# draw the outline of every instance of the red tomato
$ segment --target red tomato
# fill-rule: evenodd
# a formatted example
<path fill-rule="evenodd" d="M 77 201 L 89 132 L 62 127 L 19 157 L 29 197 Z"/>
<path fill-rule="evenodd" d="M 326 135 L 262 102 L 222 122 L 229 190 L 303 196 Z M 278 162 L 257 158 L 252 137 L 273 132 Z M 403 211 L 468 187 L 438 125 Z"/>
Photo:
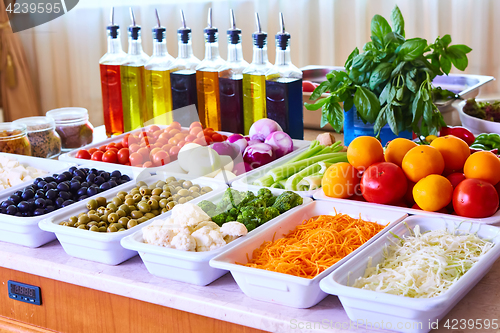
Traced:
<path fill-rule="evenodd" d="M 173 128 L 177 128 L 179 131 L 181 128 L 181 124 L 179 122 L 173 121 L 175 122 L 172 122 L 169 126 Z"/>
<path fill-rule="evenodd" d="M 211 128 L 207 128 L 203 130 L 205 136 L 210 136 L 210 137 L 215 133 L 213 129 Z"/>
<path fill-rule="evenodd" d="M 453 173 L 449 175 L 446 177 L 451 183 L 454 189 L 455 188 L 456 188 L 460 182 L 461 182 L 466 179 L 464 174 L 462 173 L 456 172 L 458 173 Z"/>
<path fill-rule="evenodd" d="M 130 134 L 126 134 L 123 138 L 121 142 L 123 146 L 124 147 L 128 148 L 129 146 L 129 140 Z"/>
<path fill-rule="evenodd" d="M 211 138 L 213 138 L 211 139 L 215 142 L 220 142 L 224 141 L 222 135 L 218 133 L 214 133 Z"/>
<path fill-rule="evenodd" d="M 116 143 L 112 142 L 110 143 L 106 146 L 107 151 L 108 150 L 111 148 L 115 148 L 116 147 Z"/>
<path fill-rule="evenodd" d="M 302 82 L 302 86 L 303 92 L 313 92 L 315 89 L 317 85 L 315 83 L 306 80 Z"/>
<path fill-rule="evenodd" d="M 360 184 L 362 195 L 368 202 L 372 202 L 384 204 L 394 203 L 403 198 L 407 190 L 407 180 L 401 168 L 400 168 L 395 164 L 388 162 L 381 162 L 371 165 L 363 174 Z"/>
<path fill-rule="evenodd" d="M 96 151 L 92 154 L 91 159 L 91 160 L 98 161 L 102 161 L 102 158 L 104 153 L 100 150 Z"/>
<path fill-rule="evenodd" d="M 411 206 L 415 204 L 412 191 L 413 191 L 413 187 L 417 184 L 409 180 L 407 182 L 407 191 L 404 197 L 405 200 L 408 205 Z"/>
<path fill-rule="evenodd" d="M 91 155 L 95 152 L 99 150 L 96 148 L 91 148 L 89 149 L 88 150 L 88 151 Z"/>
<path fill-rule="evenodd" d="M 205 135 L 204 140 L 205 138 L 205 140 L 208 145 L 214 142 L 214 139 L 213 141 L 212 137 Z"/>
<path fill-rule="evenodd" d="M 111 151 L 115 151 L 113 152 L 117 153 L 119 149 L 118 149 L 115 147 L 112 147 L 108 148 L 106 152 Z"/>
<path fill-rule="evenodd" d="M 191 134 L 190 134 L 186 136 L 185 139 L 186 142 L 193 142 L 196 138 L 196 136 Z"/>
<path fill-rule="evenodd" d="M 495 187 L 496 190 L 499 196 L 500 199 L 500 182 L 496 184 Z"/>
<path fill-rule="evenodd" d="M 119 150 L 117 154 L 118 163 L 122 164 L 126 164 L 129 163 L 129 156 L 130 152 L 128 148 L 123 148 Z"/>
<path fill-rule="evenodd" d="M 142 165 L 143 160 L 142 155 L 136 152 L 135 152 L 131 154 L 130 154 L 129 158 L 131 166 L 137 166 Z"/>
<path fill-rule="evenodd" d="M 189 132 L 191 132 L 189 133 L 196 136 L 198 133 L 203 132 L 202 128 L 200 127 L 194 127 L 192 128 L 191 128 Z"/>
<path fill-rule="evenodd" d="M 483 218 L 491 216 L 498 210 L 499 204 L 499 196 L 494 186 L 487 182 L 476 179 L 465 179 L 456 187 L 453 193 L 453 206 L 456 213 L 460 216 L 475 218 Z"/>
<path fill-rule="evenodd" d="M 140 148 L 137 152 L 142 155 L 142 160 L 145 162 L 149 160 L 149 156 L 150 150 L 146 148 Z"/>
<path fill-rule="evenodd" d="M 105 145 L 103 145 L 99 147 L 99 150 L 103 152 L 103 153 L 107 151 L 107 146 Z"/>
<path fill-rule="evenodd" d="M 153 162 L 155 166 L 161 166 L 169 163 L 170 161 L 170 157 L 168 153 L 162 150 L 154 154 L 153 158 Z"/>
<path fill-rule="evenodd" d="M 191 129 L 194 128 L 202 128 L 202 126 L 200 122 L 195 122 L 191 123 L 189 128 Z"/>
<path fill-rule="evenodd" d="M 226 141 L 228 138 L 228 136 L 224 135 L 222 135 L 223 141 Z"/>
<path fill-rule="evenodd" d="M 160 126 L 159 128 L 157 125 L 153 125 L 149 127 L 148 131 L 149 133 L 153 133 L 159 130 L 160 130 Z"/>
<path fill-rule="evenodd" d="M 83 159 L 91 159 L 91 154 L 86 150 L 79 150 L 75 156 L 76 158 Z"/>
<path fill-rule="evenodd" d="M 116 144 L 115 148 L 117 148 L 119 150 L 123 148 L 124 148 L 121 142 L 120 142 Z"/>
<path fill-rule="evenodd" d="M 129 146 L 130 153 L 131 152 L 137 152 L 141 147 L 137 144 L 135 143 Z"/>
<path fill-rule="evenodd" d="M 147 162 L 142 165 L 143 168 L 149 168 L 154 166 L 152 162 L 150 161 Z"/>
<path fill-rule="evenodd" d="M 180 148 L 176 146 L 172 147 L 169 151 L 169 155 L 173 156 L 177 156 L 180 150 Z"/>
<path fill-rule="evenodd" d="M 111 149 L 104 153 L 104 155 L 102 156 L 102 160 L 103 162 L 112 163 L 118 163 L 117 154 L 115 150 L 116 149 Z"/>

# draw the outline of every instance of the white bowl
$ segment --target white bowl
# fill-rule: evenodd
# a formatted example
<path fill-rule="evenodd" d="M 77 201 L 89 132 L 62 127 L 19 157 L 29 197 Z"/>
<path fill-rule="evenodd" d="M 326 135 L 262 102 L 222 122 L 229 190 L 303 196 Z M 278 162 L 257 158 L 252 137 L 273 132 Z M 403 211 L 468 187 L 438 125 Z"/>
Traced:
<path fill-rule="evenodd" d="M 462 126 L 470 130 L 473 134 L 478 135 L 482 133 L 496 133 L 500 134 L 500 122 L 495 122 L 489 121 L 473 117 L 463 112 L 463 108 L 467 101 L 461 101 L 458 105 L 458 110 L 460 119 L 462 123 Z M 478 99 L 475 101 L 482 102 L 492 102 L 496 100 L 482 100 Z"/>
<path fill-rule="evenodd" d="M 439 218 L 432 218 L 424 216 L 413 216 L 406 219 L 405 223 L 401 223 L 392 228 L 390 232 L 400 237 L 409 233 L 406 225 L 413 229 L 418 224 L 422 232 L 432 230 L 446 229 L 451 231 L 456 230 L 474 233 L 479 237 L 494 242 L 495 246 L 487 253 L 467 272 L 446 291 L 441 295 L 431 298 L 413 298 L 350 287 L 356 278 L 363 276 L 370 258 L 372 266 L 380 263 L 384 257 L 383 250 L 386 245 L 391 245 L 390 239 L 395 239 L 389 233 L 375 241 L 338 269 L 321 281 L 320 286 L 322 290 L 330 294 L 338 296 L 349 318 L 361 326 L 370 323 L 372 327 L 376 322 L 381 328 L 403 332 L 419 333 L 430 331 L 429 324 L 441 319 L 470 291 L 489 270 L 493 264 L 500 256 L 500 228 L 467 222 L 457 222 Z"/>
<path fill-rule="evenodd" d="M 327 202 L 315 201 L 285 216 L 279 216 L 273 225 L 247 237 L 245 241 L 212 259 L 209 264 L 214 267 L 230 271 L 242 291 L 248 296 L 255 299 L 292 307 L 297 308 L 308 308 L 315 305 L 328 295 L 320 289 L 319 284 L 321 280 L 372 242 L 383 235 L 388 229 L 405 218 L 408 214 L 386 210 L 381 207 L 377 207 L 361 209 L 354 203 L 349 202 L 334 204 Z M 305 220 L 318 215 L 334 215 L 335 211 L 349 215 L 355 218 L 361 218 L 366 221 L 372 221 L 383 225 L 390 224 L 356 250 L 329 268 L 312 279 L 305 278 L 236 264 L 236 262 L 243 263 L 248 262 L 247 257 L 252 255 L 253 251 L 261 246 L 264 241 L 271 241 L 275 236 L 279 238 L 299 225 Z"/>
<path fill-rule="evenodd" d="M 67 219 L 71 216 L 76 216 L 82 212 L 87 212 L 86 204 L 88 200 L 85 200 L 76 204 L 68 206 L 72 208 L 52 215 L 39 222 L 39 227 L 43 230 L 54 233 L 65 251 L 68 255 L 82 259 L 99 262 L 110 265 L 116 265 L 136 255 L 136 251 L 126 249 L 120 245 L 121 239 L 136 232 L 143 227 L 148 225 L 155 219 L 168 217 L 172 212 L 162 214 L 135 227 L 122 232 L 108 233 L 92 232 L 88 230 L 82 230 L 75 228 L 59 225 L 59 223 Z M 109 190 L 99 195 L 111 200 L 119 191 L 129 191 L 136 186 L 136 182 L 132 181 L 122 185 L 114 191 Z M 215 192 L 223 190 L 227 187 L 224 183 L 198 181 L 194 183 L 204 186 L 210 186 Z M 149 185 L 165 178 L 160 176 L 151 177 L 140 179 Z M 190 201 L 195 203 L 205 199 L 209 195 L 202 195 Z"/>
<path fill-rule="evenodd" d="M 144 243 L 141 229 L 132 235 L 124 238 L 121 243 L 123 247 L 133 250 L 138 251 L 140 256 L 149 272 L 153 275 L 173 280 L 199 285 L 207 285 L 227 273 L 228 270 L 211 267 L 209 261 L 216 256 L 244 241 L 253 234 L 270 227 L 280 218 L 285 218 L 297 210 L 304 206 L 299 206 L 288 211 L 276 218 L 271 220 L 251 231 L 245 236 L 241 237 L 226 245 L 216 250 L 204 252 L 191 252 L 168 248 L 158 246 Z M 207 195 L 203 200 L 208 200 L 216 204 L 221 201 L 224 193 L 219 191 L 210 196 Z M 312 199 L 308 198 L 304 198 L 304 205 L 311 203 Z M 233 189 L 240 190 L 248 190 L 245 188 L 232 187 Z M 275 195 L 279 195 L 281 192 L 271 190 Z"/>

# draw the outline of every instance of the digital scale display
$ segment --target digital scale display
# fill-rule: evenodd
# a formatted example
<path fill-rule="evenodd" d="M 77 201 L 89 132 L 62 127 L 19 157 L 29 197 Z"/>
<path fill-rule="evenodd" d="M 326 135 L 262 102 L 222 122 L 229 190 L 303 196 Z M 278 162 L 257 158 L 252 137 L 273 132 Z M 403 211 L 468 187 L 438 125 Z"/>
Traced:
<path fill-rule="evenodd" d="M 8 283 L 9 298 L 36 305 L 41 305 L 41 298 L 40 287 L 25 284 L 9 280 Z"/>

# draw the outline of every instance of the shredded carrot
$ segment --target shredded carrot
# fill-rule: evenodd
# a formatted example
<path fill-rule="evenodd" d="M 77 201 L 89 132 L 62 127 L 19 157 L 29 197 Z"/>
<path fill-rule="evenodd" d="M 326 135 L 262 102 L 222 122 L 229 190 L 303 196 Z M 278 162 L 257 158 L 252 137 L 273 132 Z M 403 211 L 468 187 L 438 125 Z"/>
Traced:
<path fill-rule="evenodd" d="M 279 239 L 265 242 L 257 249 L 253 251 L 252 257 L 245 266 L 268 270 L 311 279 L 333 265 L 358 248 L 383 229 L 385 226 L 372 222 L 365 221 L 360 218 L 356 219 L 344 214 L 320 215 L 304 221 L 293 230 Z"/>

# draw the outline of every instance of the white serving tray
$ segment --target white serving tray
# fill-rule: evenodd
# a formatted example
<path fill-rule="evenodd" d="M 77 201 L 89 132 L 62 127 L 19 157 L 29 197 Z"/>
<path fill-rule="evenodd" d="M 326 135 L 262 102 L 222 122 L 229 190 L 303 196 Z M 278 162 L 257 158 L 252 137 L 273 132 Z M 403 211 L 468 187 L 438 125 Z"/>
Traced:
<path fill-rule="evenodd" d="M 481 238 L 490 240 L 495 243 L 494 247 L 487 253 L 467 272 L 445 292 L 439 296 L 431 298 L 412 298 L 350 287 L 358 277 L 363 276 L 369 260 L 372 259 L 372 266 L 383 261 L 383 250 L 386 245 L 391 245 L 389 239 L 395 239 L 389 233 L 375 241 L 338 269 L 321 281 L 320 285 L 321 289 L 330 294 L 338 296 L 350 319 L 362 324 L 367 322 L 378 323 L 385 322 L 383 328 L 403 332 L 419 333 L 430 331 L 429 323 L 443 318 L 482 278 L 500 256 L 500 228 L 486 225 L 466 222 L 462 223 L 441 218 L 422 216 L 411 216 L 404 221 L 412 229 L 418 224 L 422 232 L 431 230 L 446 229 L 450 231 L 456 230 L 475 233 Z M 400 223 L 389 231 L 400 237 L 409 233 L 404 223 Z M 419 323 L 423 323 L 421 329 Z"/>
<path fill-rule="evenodd" d="M 88 200 L 86 200 L 70 206 L 72 208 L 65 211 L 46 218 L 39 222 L 39 227 L 43 230 L 49 232 L 54 233 L 68 255 L 87 260 L 94 261 L 110 265 L 116 265 L 138 254 L 136 251 L 125 249 L 119 244 L 122 238 L 132 234 L 143 227 L 149 224 L 155 219 L 168 217 L 171 212 L 164 213 L 141 224 L 135 227 L 122 232 L 108 233 L 92 232 L 88 230 L 82 230 L 75 228 L 59 225 L 63 220 L 67 220 L 71 216 L 76 216 L 80 213 L 89 211 L 86 207 Z M 107 199 L 111 199 L 120 191 L 129 191 L 136 186 L 136 182 L 132 181 L 113 191 L 105 191 L 102 196 Z M 195 183 L 204 186 L 211 186 L 214 192 L 219 192 L 225 190 L 226 185 L 214 182 L 199 181 Z M 149 185 L 159 180 L 165 180 L 165 178 L 160 176 L 151 176 L 147 178 L 139 179 Z M 197 203 L 209 195 L 205 194 L 194 199 L 190 202 Z"/>
<path fill-rule="evenodd" d="M 149 272 L 153 275 L 173 280 L 199 285 L 207 285 L 227 273 L 227 270 L 210 267 L 209 261 L 216 256 L 221 253 L 244 241 L 249 237 L 259 231 L 270 227 L 280 218 L 285 218 L 301 207 L 299 206 L 288 211 L 276 218 L 271 220 L 251 231 L 245 236 L 239 238 L 221 248 L 212 251 L 204 252 L 190 252 L 143 243 L 142 230 L 139 230 L 132 235 L 124 238 L 121 243 L 123 247 L 132 250 L 138 251 Z M 203 200 L 208 200 L 216 204 L 222 199 L 223 192 L 218 192 L 210 196 L 206 196 Z M 304 198 L 303 206 L 310 204 L 312 200 L 309 198 Z M 245 188 L 232 187 L 239 191 L 248 190 Z M 271 190 L 275 195 L 279 195 L 279 192 Z"/>
<path fill-rule="evenodd" d="M 61 213 L 63 214 L 72 207 L 81 203 L 75 203 L 72 205 L 61 208 L 45 215 L 28 217 L 23 217 L 13 216 L 6 214 L 0 214 L 0 241 L 12 243 L 34 248 L 38 247 L 56 239 L 55 234 L 41 230 L 38 225 L 38 222 L 46 218 L 49 218 Z M 135 180 L 140 180 L 144 177 L 150 177 L 150 173 L 143 173 L 140 179 L 136 179 L 130 172 L 130 170 L 124 169 L 117 165 L 110 164 L 98 169 L 110 172 L 117 170 L 131 177 L 131 181 L 113 188 L 109 190 L 99 193 L 99 195 L 104 195 L 109 191 L 116 193 Z M 16 190 L 9 189 L 0 192 L 0 202 L 4 200 Z M 89 165 L 81 165 L 79 168 L 94 167 Z M 26 187 L 32 183 L 26 183 Z"/>
<path fill-rule="evenodd" d="M 315 201 L 285 216 L 281 216 L 270 226 L 248 237 L 244 241 L 212 259 L 209 264 L 214 267 L 230 271 L 242 291 L 248 296 L 255 299 L 296 308 L 308 308 L 315 305 L 328 295 L 320 289 L 319 284 L 321 280 L 375 240 L 383 235 L 387 230 L 407 217 L 407 214 L 387 210 L 382 207 L 377 207 L 361 209 L 354 203 L 345 202 L 336 204 Z M 388 226 L 359 248 L 323 272 L 311 279 L 239 265 L 234 262 L 247 263 L 247 255 L 252 256 L 253 251 L 261 246 L 264 241 L 269 241 L 280 238 L 285 234 L 294 229 L 304 221 L 318 215 L 334 215 L 335 211 L 339 213 L 343 213 L 356 218 L 360 217 L 366 221 L 376 222 Z"/>
<path fill-rule="evenodd" d="M 53 159 L 43 158 L 21 155 L 0 152 L 0 156 L 4 156 L 10 159 L 15 159 L 26 167 L 30 166 L 47 172 L 47 176 L 52 174 L 57 173 L 63 172 L 71 167 L 76 165 L 76 163 L 68 162 L 61 161 Z M 11 187 L 6 190 L 14 190 L 14 192 L 27 186 L 32 183 L 32 181 L 28 181 Z M 0 190 L 0 193 L 4 191 L 4 190 Z"/>
<path fill-rule="evenodd" d="M 376 203 L 367 202 L 363 201 L 356 201 L 348 199 L 342 199 L 327 197 L 324 193 L 322 189 L 318 189 L 314 194 L 313 198 L 316 200 L 328 201 L 336 203 L 351 202 L 355 202 L 358 206 L 362 208 L 367 207 L 383 207 L 386 209 L 391 211 L 408 213 L 410 215 L 419 215 L 431 217 L 435 217 L 442 218 L 455 221 L 460 222 L 464 221 L 471 222 L 482 224 L 496 224 L 500 223 L 500 210 L 491 216 L 487 218 L 472 218 L 464 217 L 456 215 L 434 212 L 430 212 L 416 209 L 397 206 L 389 205 L 384 205 Z"/>

